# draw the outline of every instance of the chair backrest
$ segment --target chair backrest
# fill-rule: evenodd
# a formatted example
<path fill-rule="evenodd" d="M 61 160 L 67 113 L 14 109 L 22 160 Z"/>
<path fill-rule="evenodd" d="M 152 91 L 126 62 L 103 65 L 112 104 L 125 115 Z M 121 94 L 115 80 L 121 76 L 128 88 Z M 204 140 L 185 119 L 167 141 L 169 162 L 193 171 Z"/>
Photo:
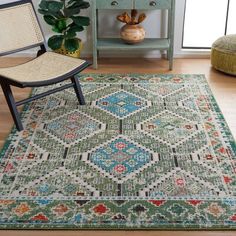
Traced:
<path fill-rule="evenodd" d="M 22 0 L 20 1 L 2 5 L 0 5 L 0 56 L 5 55 L 27 49 L 35 47 L 44 44 L 44 38 L 36 15 L 32 4 L 31 0 Z"/>

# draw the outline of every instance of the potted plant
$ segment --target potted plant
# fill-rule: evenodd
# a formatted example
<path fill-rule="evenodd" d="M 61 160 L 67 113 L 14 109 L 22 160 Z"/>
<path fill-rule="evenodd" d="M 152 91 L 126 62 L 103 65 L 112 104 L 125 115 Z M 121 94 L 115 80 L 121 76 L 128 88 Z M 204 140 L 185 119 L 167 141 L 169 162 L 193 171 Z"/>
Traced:
<path fill-rule="evenodd" d="M 52 26 L 52 30 L 58 34 L 51 36 L 48 40 L 48 46 L 53 50 L 59 53 L 70 55 L 74 57 L 79 57 L 82 45 L 81 39 L 77 38 L 77 33 L 83 31 L 85 26 L 87 26 L 91 23 L 89 17 L 84 16 L 80 16 L 81 9 L 87 9 L 90 5 L 89 3 L 83 0 L 41 0 L 39 7 L 38 12 L 43 15 L 43 17 L 46 23 Z"/>
<path fill-rule="evenodd" d="M 143 41 L 145 37 L 145 32 L 144 28 L 139 24 L 144 21 L 146 17 L 147 16 L 143 13 L 138 16 L 138 14 L 137 10 L 133 9 L 131 12 L 131 16 L 126 12 L 125 11 L 122 15 L 118 15 L 116 19 L 126 24 L 121 28 L 120 35 L 123 40 L 127 43 L 129 44 L 133 44 L 138 43 Z"/>

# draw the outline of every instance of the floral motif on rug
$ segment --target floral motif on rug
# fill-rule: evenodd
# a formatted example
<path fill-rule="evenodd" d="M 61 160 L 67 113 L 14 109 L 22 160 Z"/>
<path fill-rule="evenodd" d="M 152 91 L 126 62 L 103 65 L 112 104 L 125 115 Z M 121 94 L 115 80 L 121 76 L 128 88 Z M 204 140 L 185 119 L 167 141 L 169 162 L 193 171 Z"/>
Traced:
<path fill-rule="evenodd" d="M 80 78 L 86 101 L 86 106 L 80 106 L 72 88 L 30 103 L 23 108 L 22 119 L 26 130 L 18 132 L 13 128 L 0 154 L 0 228 L 13 229 L 17 228 L 28 229 L 74 229 L 78 228 L 109 229 L 236 229 L 236 144 L 210 89 L 203 75 L 101 74 L 84 74 Z M 45 88 L 33 89 L 33 95 L 42 92 Z"/>

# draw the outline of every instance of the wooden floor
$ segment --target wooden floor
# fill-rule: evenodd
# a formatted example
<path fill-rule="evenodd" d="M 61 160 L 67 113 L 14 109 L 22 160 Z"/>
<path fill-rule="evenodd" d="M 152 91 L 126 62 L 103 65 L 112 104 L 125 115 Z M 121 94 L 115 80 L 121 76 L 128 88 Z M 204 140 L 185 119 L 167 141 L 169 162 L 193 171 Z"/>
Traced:
<path fill-rule="evenodd" d="M 166 60 L 142 59 L 133 59 L 101 59 L 99 62 L 99 69 L 94 71 L 91 67 L 84 72 L 89 73 L 154 73 L 195 74 L 205 74 L 215 97 L 236 140 L 236 77 L 229 76 L 218 72 L 211 68 L 209 59 L 176 59 L 174 63 L 174 68 L 171 72 L 167 70 L 168 66 Z M 224 232 L 216 231 L 218 232 L 204 231 L 190 231 L 192 232 L 184 231 L 0 231 L 0 236 L 28 236 L 32 235 L 37 236 L 108 236 L 144 236 L 188 236 L 231 236 L 236 235 L 236 232 L 232 232 L 228 231 Z M 13 124 L 11 117 L 1 90 L 0 91 L 0 147 L 2 146 Z M 10 66 L 27 61 L 27 58 L 0 58 L 0 67 Z M 17 100 L 27 97 L 29 93 L 29 89 L 14 89 L 14 93 Z"/>

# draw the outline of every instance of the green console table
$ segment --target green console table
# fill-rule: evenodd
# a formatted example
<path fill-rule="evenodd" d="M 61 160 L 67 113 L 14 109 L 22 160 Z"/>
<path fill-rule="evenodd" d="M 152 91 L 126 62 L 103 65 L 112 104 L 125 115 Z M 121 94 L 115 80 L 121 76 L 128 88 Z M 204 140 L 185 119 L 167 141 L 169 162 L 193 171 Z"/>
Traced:
<path fill-rule="evenodd" d="M 92 0 L 92 17 L 93 39 L 93 66 L 96 70 L 98 66 L 97 61 L 98 55 L 98 51 L 107 50 L 111 51 L 112 50 L 167 50 L 167 57 L 169 61 L 169 69 L 172 70 L 173 62 L 173 54 L 174 32 L 175 3 L 175 0 Z M 127 9 L 150 10 L 168 10 L 168 21 L 167 25 L 168 29 L 167 38 L 146 38 L 143 42 L 136 44 L 132 45 L 126 44 L 119 38 L 98 38 L 98 17 L 99 11 L 104 9 L 108 10 L 123 9 Z"/>

